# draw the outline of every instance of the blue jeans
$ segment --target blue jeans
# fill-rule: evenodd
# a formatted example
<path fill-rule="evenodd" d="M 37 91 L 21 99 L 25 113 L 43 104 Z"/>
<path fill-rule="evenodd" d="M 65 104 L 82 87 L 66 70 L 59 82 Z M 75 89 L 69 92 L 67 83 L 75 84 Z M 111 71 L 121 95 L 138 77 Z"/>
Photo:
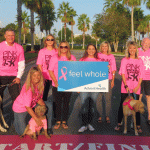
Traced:
<path fill-rule="evenodd" d="M 25 129 L 27 125 L 25 121 L 26 118 L 28 114 L 27 110 L 26 112 L 20 113 L 18 113 L 14 112 L 14 124 L 16 132 L 20 135 L 21 135 L 23 134 Z M 45 103 L 48 109 L 48 111 L 46 115 L 47 116 L 48 128 L 48 129 L 52 128 L 52 102 L 45 101 Z M 37 103 L 36 107 L 38 105 Z"/>
<path fill-rule="evenodd" d="M 96 103 L 99 92 L 81 92 L 80 94 L 81 102 L 82 106 L 84 104 L 86 99 L 89 97 L 95 102 L 93 103 Z"/>

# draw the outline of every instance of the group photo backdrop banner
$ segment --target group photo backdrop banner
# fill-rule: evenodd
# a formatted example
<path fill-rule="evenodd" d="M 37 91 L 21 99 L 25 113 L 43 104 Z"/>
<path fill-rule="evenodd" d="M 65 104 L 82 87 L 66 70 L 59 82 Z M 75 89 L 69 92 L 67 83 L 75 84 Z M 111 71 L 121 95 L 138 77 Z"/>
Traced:
<path fill-rule="evenodd" d="M 77 92 L 108 92 L 109 87 L 108 80 L 109 82 L 108 76 L 109 72 L 108 67 L 108 62 L 93 62 L 75 61 L 59 61 L 58 64 L 58 91 Z"/>

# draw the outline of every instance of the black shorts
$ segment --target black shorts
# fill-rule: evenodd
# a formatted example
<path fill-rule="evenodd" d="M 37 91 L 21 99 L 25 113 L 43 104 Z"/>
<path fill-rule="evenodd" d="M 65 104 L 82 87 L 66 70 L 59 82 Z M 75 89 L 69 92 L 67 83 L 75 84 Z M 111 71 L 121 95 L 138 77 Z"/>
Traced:
<path fill-rule="evenodd" d="M 143 80 L 141 84 L 141 94 L 144 94 L 145 92 L 145 95 L 150 95 L 150 80 Z"/>

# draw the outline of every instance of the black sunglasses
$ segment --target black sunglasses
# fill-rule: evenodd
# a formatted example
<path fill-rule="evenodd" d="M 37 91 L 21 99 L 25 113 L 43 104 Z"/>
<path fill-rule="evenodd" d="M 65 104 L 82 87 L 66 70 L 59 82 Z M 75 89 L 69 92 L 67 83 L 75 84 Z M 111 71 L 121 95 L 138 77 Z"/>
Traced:
<path fill-rule="evenodd" d="M 46 39 L 46 41 L 54 41 L 54 39 Z"/>
<path fill-rule="evenodd" d="M 65 48 L 66 49 L 69 47 L 65 46 L 60 46 L 61 49 Z"/>

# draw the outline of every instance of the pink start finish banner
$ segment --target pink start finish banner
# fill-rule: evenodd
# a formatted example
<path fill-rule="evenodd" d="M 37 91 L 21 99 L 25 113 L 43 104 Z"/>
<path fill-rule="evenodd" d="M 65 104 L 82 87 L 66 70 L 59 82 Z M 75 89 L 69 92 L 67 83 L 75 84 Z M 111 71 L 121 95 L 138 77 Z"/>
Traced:
<path fill-rule="evenodd" d="M 18 135 L 1 135 L 0 138 L 0 150 L 149 150 L 150 148 L 150 137 L 134 136 L 125 136 L 105 135 L 54 135 L 50 138 L 52 139 L 48 139 L 43 135 L 39 136 L 37 141 L 35 141 L 28 136 L 22 139 L 20 139 Z"/>

